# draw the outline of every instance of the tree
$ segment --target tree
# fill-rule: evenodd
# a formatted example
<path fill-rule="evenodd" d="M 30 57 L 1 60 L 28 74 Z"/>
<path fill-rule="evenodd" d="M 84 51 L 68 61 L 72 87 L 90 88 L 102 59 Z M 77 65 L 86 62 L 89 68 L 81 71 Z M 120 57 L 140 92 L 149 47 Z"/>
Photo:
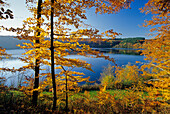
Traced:
<path fill-rule="evenodd" d="M 41 61 L 37 58 L 35 61 L 35 70 L 34 85 L 34 89 L 39 89 L 38 88 L 39 86 L 39 61 Z M 38 6 L 37 10 L 38 8 L 37 13 L 37 20 L 40 20 L 41 18 L 41 8 L 42 0 L 38 0 Z M 33 103 L 36 107 L 37 106 L 38 92 L 37 90 L 36 90 L 34 91 L 33 92 Z M 41 29 L 40 28 L 41 26 L 39 21 L 37 21 L 37 28 Z M 40 42 L 39 38 L 37 40 L 36 38 L 36 43 L 39 44 Z M 38 37 L 40 36 L 40 32 L 38 29 L 37 32 L 38 33 L 37 36 Z M 37 48 L 40 48 L 38 45 Z"/>
<path fill-rule="evenodd" d="M 84 9 L 87 7 L 91 8 L 92 6 L 97 7 L 96 10 L 96 14 L 97 12 L 104 13 L 112 13 L 114 9 L 115 11 L 116 12 L 122 8 L 123 8 L 123 5 L 127 7 L 127 6 L 117 1 L 117 3 L 120 3 L 120 5 L 116 6 L 115 3 L 108 1 L 107 5 L 105 3 L 103 3 L 102 7 L 100 6 L 99 5 L 101 1 L 99 3 L 97 0 L 95 5 L 94 3 L 96 2 L 92 1 L 64 1 L 64 4 L 59 1 L 55 2 L 54 1 L 54 5 L 58 7 L 54 7 L 55 13 L 54 11 L 55 16 L 53 17 L 58 17 L 58 22 L 54 24 L 56 27 L 60 27 L 55 29 L 58 30 L 53 32 L 55 32 L 58 37 L 58 41 L 56 42 L 57 45 L 61 45 L 62 46 L 58 46 L 61 47 L 65 45 L 65 49 L 63 51 L 67 50 L 81 52 L 77 54 L 86 55 L 84 52 L 87 51 L 89 55 L 90 54 L 94 53 L 95 55 L 95 52 L 97 56 L 100 53 L 96 53 L 96 52 L 91 50 L 89 47 L 90 46 L 81 45 L 77 42 L 80 40 L 84 40 L 85 39 L 80 39 L 80 37 L 85 36 L 87 36 L 91 38 L 91 40 L 93 35 L 93 40 L 96 40 L 96 36 L 98 37 L 102 37 L 102 35 L 96 35 L 98 32 L 98 30 L 94 30 L 90 29 L 91 30 L 84 29 L 80 29 L 80 24 L 83 24 L 81 20 L 82 19 L 86 19 L 85 13 L 84 15 L 85 10 L 80 11 L 82 10 L 80 9 Z M 65 24 L 69 25 L 73 25 L 72 24 L 79 30 L 75 32 L 71 32 L 67 27 L 61 25 L 65 25 Z M 67 98 L 67 74 L 66 76 L 66 100 Z M 46 0 L 46 4 L 43 6 L 47 9 L 49 3 Z M 115 34 L 116 34 L 115 32 L 111 31 L 106 31 L 106 34 L 109 36 L 107 33 L 108 32 Z M 55 48 L 56 52 L 60 52 L 61 50 L 62 49 L 57 49 L 58 47 Z M 62 68 L 67 65 L 60 64 Z M 106 6 L 110 4 L 110 9 L 107 9 L 108 6 Z M 91 69 L 90 67 L 86 67 L 84 68 Z M 115 8 L 113 8 L 113 10 L 111 6 L 115 6 Z M 69 42 L 70 43 L 64 43 L 63 42 Z M 45 13 L 48 14 L 47 10 Z M 78 47 L 82 49 L 80 49 L 76 48 Z M 65 55 L 69 53 L 64 53 Z M 51 34 L 52 34 L 53 31 L 51 31 Z M 61 39 L 62 42 L 61 42 L 59 42 Z M 51 36 L 51 40 L 52 40 L 52 36 Z M 85 50 L 83 49 L 85 46 Z M 99 56 L 100 57 L 105 56 L 101 55 L 103 56 Z M 66 106 L 67 108 L 67 104 L 66 102 Z M 113 38 L 113 35 L 109 35 L 112 36 Z M 67 59 L 64 60 L 68 61 Z M 48 16 L 49 15 L 45 16 L 48 17 Z M 54 48 L 50 47 L 52 48 L 51 50 Z M 65 70 L 64 70 L 65 72 L 67 71 Z M 60 59 L 62 58 L 57 58 Z M 78 61 L 73 61 L 76 62 Z"/>
<path fill-rule="evenodd" d="M 163 104 L 162 106 L 168 105 L 166 106 L 170 105 L 165 102 L 169 100 L 169 96 L 168 98 L 170 91 L 169 92 L 169 87 L 170 77 L 169 79 L 170 73 L 170 43 L 169 45 L 170 39 L 170 24 L 169 20 L 170 16 L 169 17 L 170 11 L 170 2 L 167 0 L 149 0 L 148 2 L 142 10 L 142 12 L 146 12 L 146 14 L 151 13 L 153 14 L 152 20 L 148 20 L 144 25 L 144 27 L 148 27 L 149 26 L 153 27 L 150 31 L 155 35 L 153 39 L 147 40 L 146 41 L 143 46 L 144 50 L 143 49 L 143 53 L 146 57 L 146 60 L 150 60 L 148 64 L 145 64 L 141 67 L 143 71 L 143 76 L 151 76 L 156 80 L 151 80 L 147 82 L 151 84 L 155 87 L 151 88 L 148 88 L 147 92 L 148 91 L 150 95 L 150 97 L 152 97 L 156 98 L 161 96 L 164 99 L 158 103 Z M 146 69 L 150 69 L 149 73 L 148 71 L 147 73 Z"/>
<path fill-rule="evenodd" d="M 157 32 L 155 34 L 156 36 L 152 39 L 147 41 L 144 45 L 145 51 L 144 49 L 143 53 L 147 58 L 147 60 L 151 60 L 150 65 L 153 64 L 154 64 L 159 68 L 163 69 L 165 71 L 169 74 L 168 72 L 169 72 L 169 52 L 170 54 L 169 47 L 169 39 L 170 41 L 169 34 L 169 29 L 170 25 L 169 21 L 170 5 L 169 7 L 170 3 L 169 4 L 168 0 L 157 0 L 159 1 L 153 0 L 149 0 L 149 1 L 145 6 L 142 11 L 142 12 L 146 11 L 146 15 L 148 13 L 152 13 L 153 15 L 152 20 L 146 21 L 146 24 L 144 24 L 144 27 L 151 26 L 155 26 L 157 25 L 159 27 L 154 27 L 149 31 L 153 32 Z"/>
<path fill-rule="evenodd" d="M 54 37 L 53 33 L 54 35 L 53 24 L 54 20 L 53 22 L 54 18 L 54 7 L 51 7 L 51 66 L 52 80 L 54 93 L 53 96 L 53 110 L 57 109 L 56 108 L 56 99 L 57 101 L 56 94 L 56 85 L 55 78 L 54 63 L 54 44 L 53 43 Z M 51 1 L 51 6 L 55 5 L 54 4 L 54 0 Z"/>
<path fill-rule="evenodd" d="M 28 18 L 25 20 L 22 28 L 4 28 L 4 29 L 16 32 L 18 34 L 17 38 L 20 39 L 30 40 L 33 43 L 24 43 L 23 42 L 24 46 L 20 46 L 21 48 L 28 49 L 25 54 L 28 55 L 21 59 L 29 64 L 23 67 L 24 69 L 33 69 L 37 66 L 35 61 L 37 58 L 39 66 L 46 65 L 54 66 L 53 63 L 49 62 L 50 59 L 53 60 L 53 46 L 50 44 L 54 44 L 54 51 L 55 69 L 59 69 L 61 71 L 56 73 L 56 81 L 57 87 L 53 86 L 53 90 L 57 89 L 58 95 L 60 91 L 62 96 L 64 91 L 66 94 L 66 99 L 68 98 L 67 94 L 69 89 L 74 89 L 78 82 L 88 80 L 88 78 L 82 78 L 83 73 L 73 71 L 69 70 L 78 67 L 82 67 L 92 71 L 90 64 L 83 60 L 67 58 L 67 56 L 73 52 L 79 55 L 89 57 L 98 58 L 100 57 L 110 61 L 114 62 L 114 59 L 109 57 L 102 54 L 97 51 L 92 50 L 89 45 L 81 44 L 80 45 L 79 41 L 84 41 L 88 39 L 82 37 L 88 37 L 90 41 L 94 41 L 94 43 L 97 39 L 106 40 L 101 38 L 105 36 L 113 38 L 120 34 L 112 31 L 114 30 L 108 30 L 100 34 L 98 29 L 93 29 L 82 21 L 87 18 L 86 16 L 86 9 L 90 8 L 95 7 L 96 11 L 95 12 L 100 14 L 105 13 L 115 13 L 124 8 L 128 8 L 130 4 L 130 0 L 123 2 L 125 0 L 117 0 L 113 1 L 109 0 L 96 0 L 94 1 L 90 0 L 84 1 L 86 0 L 79 0 L 75 1 L 69 0 L 58 0 L 51 4 L 51 1 L 49 0 L 42 1 L 42 5 L 41 6 L 43 10 L 41 12 L 41 19 L 37 19 L 37 9 L 34 4 L 37 0 L 32 0 L 27 2 L 29 7 L 29 10 L 33 13 L 33 17 Z M 39 91 L 46 87 L 51 80 L 50 73 L 42 73 L 38 76 L 46 76 L 46 80 L 44 80 L 44 83 L 37 88 L 29 87 L 35 91 Z M 51 42 L 52 40 L 53 32 L 56 40 L 52 43 L 48 40 L 51 32 Z M 50 23 L 51 18 L 54 13 L 54 22 Z M 74 27 L 76 29 L 71 31 L 70 26 Z M 55 98 L 54 100 L 53 109 L 55 108 Z M 37 26 L 37 21 L 42 27 Z M 29 3 L 33 3 L 34 5 L 29 5 Z M 36 42 L 38 38 L 40 43 Z M 54 31 L 52 26 L 54 23 Z M 65 85 L 66 90 L 63 89 Z M 52 73 L 54 75 L 54 70 Z M 24 83 L 29 83 L 28 81 Z M 34 34 L 34 36 L 31 35 Z M 54 82 L 54 76 L 53 80 Z M 54 94 L 55 97 L 55 91 Z"/>

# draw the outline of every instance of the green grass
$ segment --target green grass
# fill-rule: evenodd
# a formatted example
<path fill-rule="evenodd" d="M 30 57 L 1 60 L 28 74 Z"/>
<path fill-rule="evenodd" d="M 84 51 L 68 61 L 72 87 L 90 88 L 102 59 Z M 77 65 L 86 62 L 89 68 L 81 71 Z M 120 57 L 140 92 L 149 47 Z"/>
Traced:
<path fill-rule="evenodd" d="M 115 95 L 116 94 L 115 98 L 119 99 L 120 98 L 126 95 L 126 92 L 129 92 L 126 90 L 105 90 L 108 92 L 112 95 Z M 70 99 L 73 100 L 76 98 L 83 98 L 84 96 L 84 92 L 80 92 L 80 93 L 75 94 L 72 96 L 70 96 Z M 91 99 L 98 99 L 94 96 L 97 96 L 97 93 L 100 91 L 88 91 Z"/>
<path fill-rule="evenodd" d="M 42 92 L 43 96 L 44 95 L 52 96 L 54 94 L 51 92 Z"/>
<path fill-rule="evenodd" d="M 14 95 L 15 96 L 23 96 L 24 95 L 23 92 L 18 91 L 14 90 L 8 91 Z"/>
<path fill-rule="evenodd" d="M 106 92 L 108 92 L 112 95 L 118 94 L 116 95 L 123 96 L 127 94 L 125 93 L 129 91 L 126 90 L 106 90 Z M 90 96 L 93 97 L 97 96 L 97 92 L 100 92 L 98 91 L 89 91 Z"/>
<path fill-rule="evenodd" d="M 119 89 L 115 90 L 106 90 L 107 93 L 108 91 L 111 95 L 115 95 L 115 99 L 121 99 L 125 96 L 127 95 L 130 90 L 122 90 Z M 70 97 L 71 100 L 73 100 L 77 98 L 83 98 L 84 96 L 84 92 L 80 92 L 80 93 L 75 94 L 71 96 Z M 97 96 L 97 93 L 100 91 L 88 91 L 91 99 L 98 99 L 94 96 Z M 147 92 L 141 92 L 141 96 L 142 95 L 141 97 L 144 97 L 148 96 Z"/>
<path fill-rule="evenodd" d="M 131 90 L 123 90 L 118 89 L 114 90 L 106 90 L 107 93 L 108 91 L 111 95 L 115 95 L 115 98 L 118 99 L 122 99 L 125 95 L 126 97 L 127 93 Z M 85 96 L 84 92 L 80 92 L 75 94 L 71 96 L 69 96 L 70 101 L 71 100 L 73 100 L 77 98 L 85 98 Z M 97 96 L 97 93 L 100 91 L 96 91 L 92 90 L 94 91 L 88 91 L 91 99 L 98 99 L 94 96 Z M 24 94 L 22 92 L 13 90 L 9 92 L 11 93 L 15 96 L 23 96 Z M 41 98 L 43 96 L 51 97 L 52 99 L 53 95 L 52 92 L 44 92 L 40 93 Z M 148 96 L 147 92 L 142 92 L 142 97 Z"/>
<path fill-rule="evenodd" d="M 90 97 L 92 97 L 93 99 L 93 97 L 97 96 L 97 92 L 100 92 L 98 91 L 89 91 Z"/>

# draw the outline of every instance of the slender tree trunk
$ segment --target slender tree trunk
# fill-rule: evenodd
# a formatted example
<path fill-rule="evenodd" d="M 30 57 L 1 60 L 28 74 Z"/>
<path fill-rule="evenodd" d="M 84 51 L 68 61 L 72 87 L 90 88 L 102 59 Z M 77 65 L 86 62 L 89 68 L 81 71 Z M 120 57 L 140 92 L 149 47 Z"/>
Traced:
<path fill-rule="evenodd" d="M 34 85 L 34 89 L 37 89 L 38 89 L 39 85 L 39 59 L 36 59 L 35 62 L 35 74 Z M 33 97 L 32 101 L 34 106 L 37 106 L 38 92 L 37 90 L 35 91 L 33 91 Z M 41 17 L 41 8 L 42 0 L 39 0 L 38 3 L 37 20 L 38 19 L 42 18 Z M 40 27 L 40 22 L 38 22 L 37 27 L 41 28 Z M 36 43 L 40 43 L 39 39 L 36 39 Z M 38 31 L 38 35 L 36 36 L 40 36 L 40 31 Z M 39 48 L 41 47 L 36 47 Z"/>
<path fill-rule="evenodd" d="M 68 114 L 68 99 L 67 86 L 68 86 L 67 81 L 67 73 L 66 75 L 66 114 Z"/>
<path fill-rule="evenodd" d="M 64 67 L 61 65 L 62 69 L 64 70 L 65 74 L 66 78 L 65 76 L 66 84 L 66 107 L 65 108 L 66 114 L 68 114 L 68 82 L 67 73 Z"/>
<path fill-rule="evenodd" d="M 53 9 L 54 0 L 51 0 L 51 72 L 52 76 L 53 90 L 53 110 L 57 109 L 56 108 L 56 99 L 57 101 L 56 92 L 56 86 L 55 79 L 54 64 L 54 52 L 53 39 L 54 39 L 53 36 L 53 15 L 54 7 Z"/>

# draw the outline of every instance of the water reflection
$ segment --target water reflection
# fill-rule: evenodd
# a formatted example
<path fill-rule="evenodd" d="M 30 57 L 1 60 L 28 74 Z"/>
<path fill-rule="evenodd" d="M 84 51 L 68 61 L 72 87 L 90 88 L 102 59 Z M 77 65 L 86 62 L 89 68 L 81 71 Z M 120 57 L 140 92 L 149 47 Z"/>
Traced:
<path fill-rule="evenodd" d="M 116 54 L 121 54 L 134 55 L 140 55 L 142 53 L 141 50 L 137 49 L 133 49 L 119 48 L 94 48 L 94 50 L 99 51 L 103 53 L 107 53 Z"/>
<path fill-rule="evenodd" d="M 104 53 L 104 55 L 111 57 L 109 58 L 114 58 L 115 61 L 118 66 L 126 65 L 129 61 L 131 64 L 135 64 L 136 61 L 146 62 L 144 60 L 144 56 L 141 56 L 139 51 L 138 50 L 126 49 L 100 48 L 92 48 L 94 49 Z M 70 55 L 66 58 L 79 59 L 84 60 L 91 64 L 94 72 L 86 70 L 87 69 L 81 68 L 75 68 L 72 70 L 85 73 L 85 77 L 91 76 L 90 81 L 95 81 L 96 79 L 97 83 L 99 78 L 100 78 L 100 73 L 102 73 L 103 67 L 108 65 L 109 64 L 113 65 L 115 64 L 111 62 L 102 58 L 89 58 L 82 56 L 74 54 Z M 0 67 L 13 68 L 13 67 L 18 68 L 24 66 L 22 65 L 26 65 L 26 63 L 24 63 L 18 59 L 25 51 L 21 49 L 16 49 L 18 50 L 7 50 L 8 53 L 12 54 L 13 59 L 5 59 L 0 61 Z M 21 74 L 14 73 L 16 74 L 9 72 L 5 72 L 5 74 L 1 75 L 2 74 L 2 70 L 0 73 L 0 76 L 4 76 L 9 79 L 6 84 L 9 86 L 11 83 L 15 83 L 16 86 L 19 81 L 19 76 L 28 75 L 33 75 L 34 77 L 34 70 L 25 71 L 25 72 Z M 57 69 L 54 73 L 58 73 Z M 44 73 L 47 71 L 42 71 L 40 72 Z M 48 66 L 42 66 L 45 68 Z M 11 77 L 13 78 L 8 78 Z M 83 84 L 82 82 L 81 84 Z"/>

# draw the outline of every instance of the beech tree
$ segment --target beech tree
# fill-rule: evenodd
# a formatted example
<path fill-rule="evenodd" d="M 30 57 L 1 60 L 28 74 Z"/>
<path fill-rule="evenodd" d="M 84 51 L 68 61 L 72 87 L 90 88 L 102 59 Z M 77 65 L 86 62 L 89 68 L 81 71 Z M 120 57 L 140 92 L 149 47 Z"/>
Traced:
<path fill-rule="evenodd" d="M 149 0 L 148 2 L 142 10 L 142 12 L 146 11 L 146 14 L 151 13 L 153 14 L 152 20 L 146 21 L 146 24 L 144 24 L 144 27 L 151 26 L 153 27 L 153 28 L 149 31 L 154 32 L 153 35 L 157 35 L 154 38 L 147 41 L 146 42 L 144 45 L 145 51 L 144 49 L 143 53 L 147 58 L 145 59 L 150 60 L 150 64 L 152 67 L 154 63 L 156 67 L 162 69 L 162 71 L 163 71 L 169 74 L 169 53 L 169 39 L 170 41 L 169 34 L 169 29 L 170 25 L 169 21 L 170 5 L 169 1 L 167 0 Z M 154 27 L 154 26 L 158 25 L 157 26 L 159 27 Z"/>
<path fill-rule="evenodd" d="M 154 98 L 155 99 L 158 97 L 162 97 L 162 100 L 158 100 L 161 102 L 157 102 L 158 105 L 163 104 L 160 106 L 164 107 L 165 105 L 168 106 L 170 105 L 166 102 L 169 101 L 170 90 L 169 86 L 170 82 L 170 55 L 170 43 L 169 45 L 170 39 L 170 20 L 169 22 L 170 14 L 170 4 L 169 0 L 149 0 L 145 5 L 145 6 L 141 11 L 146 13 L 147 14 L 152 12 L 153 16 L 151 20 L 147 20 L 145 21 L 146 23 L 142 26 L 146 27 L 151 26 L 152 28 L 150 31 L 152 32 L 153 38 L 145 41 L 143 45 L 144 50 L 142 51 L 146 58 L 144 58 L 150 62 L 141 66 L 141 69 L 143 73 L 142 75 L 145 76 L 150 76 L 154 78 L 153 80 L 149 80 L 147 83 L 151 84 L 154 86 L 147 88 L 147 90 L 150 98 Z M 145 69 L 150 69 L 150 71 L 149 72 Z"/>
<path fill-rule="evenodd" d="M 113 2 L 108 1 L 107 6 L 105 3 L 101 6 L 103 7 L 99 7 L 99 3 L 101 5 L 100 1 L 78 1 L 62 1 L 62 3 L 59 2 L 61 1 L 56 1 L 58 2 L 54 2 L 54 6 L 58 6 L 56 7 L 54 7 L 54 17 L 58 17 L 58 21 L 54 24 L 56 27 L 54 33 L 58 33 L 53 35 L 57 35 L 56 39 L 58 39 L 59 40 L 55 43 L 59 43 L 61 45 L 60 48 L 64 46 L 65 44 L 65 48 L 70 51 L 77 51 L 78 54 L 81 55 L 87 56 L 85 52 L 92 55 L 98 55 L 95 57 L 105 57 L 105 58 L 110 60 L 113 61 L 113 59 L 109 59 L 109 58 L 103 55 L 101 55 L 97 52 L 89 48 L 89 46 L 79 44 L 78 41 L 82 41 L 86 39 L 83 39 L 80 37 L 87 36 L 92 39 L 89 40 L 95 41 L 97 37 L 98 38 L 102 38 L 104 36 L 100 35 L 98 35 L 96 34 L 100 31 L 89 29 L 91 30 L 85 29 L 79 29 L 81 28 L 80 25 L 81 23 L 84 27 L 86 25 L 82 23 L 81 19 L 87 19 L 84 13 L 86 11 L 84 10 L 81 11 L 81 9 L 84 9 L 88 7 L 90 8 L 93 7 L 97 7 L 96 10 L 96 14 L 97 12 L 104 13 L 113 13 L 113 11 L 117 12 L 119 10 L 124 7 L 123 6 L 123 5 L 127 7 L 127 4 L 123 4 L 117 1 L 117 3 L 118 3 L 122 4 L 120 6 L 116 6 Z M 61 25 L 65 25 L 65 24 L 69 25 L 73 25 L 79 30 L 73 32 L 68 28 Z M 104 32 L 106 33 L 106 36 L 112 37 L 119 34 L 116 33 L 111 30 Z M 67 102 L 67 74 L 65 74 L 66 80 L 66 102 Z M 67 66 L 64 64 L 65 65 L 61 64 L 60 65 L 64 71 L 65 73 L 66 71 L 63 66 Z M 55 48 L 56 52 L 60 52 L 62 50 L 60 49 L 58 50 L 55 44 Z M 110 6 L 115 6 L 115 8 L 111 9 L 113 8 L 107 9 L 106 7 Z M 49 7 L 48 4 L 49 4 L 47 0 L 44 7 Z M 64 42 L 69 42 L 64 44 L 61 42 L 57 42 L 60 41 L 60 40 Z M 86 66 L 84 67 L 91 70 L 91 68 Z M 108 35 L 108 33 L 106 32 L 109 32 L 113 35 Z M 66 55 L 70 53 L 65 52 L 64 54 Z M 49 13 L 46 10 L 45 14 L 46 13 L 45 15 Z M 72 66 L 73 68 L 73 64 L 68 66 Z M 69 60 L 65 59 L 66 60 L 65 62 Z M 83 49 L 85 46 L 85 50 Z M 65 49 L 62 51 L 66 51 Z M 67 103 L 66 103 L 66 107 L 67 107 Z M 53 32 L 52 30 L 51 33 Z M 78 67 L 80 66 L 75 66 Z"/>
<path fill-rule="evenodd" d="M 73 89 L 78 92 L 77 86 L 79 82 L 85 81 L 90 78 L 83 78 L 84 73 L 72 71 L 73 68 L 77 67 L 81 67 L 92 71 L 90 64 L 85 61 L 78 59 L 72 59 L 66 57 L 73 52 L 81 56 L 96 58 L 100 57 L 110 61 L 114 62 L 114 59 L 104 55 L 97 51 L 91 49 L 89 45 L 78 43 L 81 41 L 90 41 L 107 40 L 102 38 L 104 37 L 114 38 L 120 34 L 111 30 L 107 30 L 101 34 L 97 29 L 90 28 L 92 27 L 88 25 L 83 20 L 87 19 L 86 14 L 86 10 L 93 7 L 95 8 L 95 13 L 103 14 L 104 13 L 115 13 L 124 8 L 129 8 L 131 0 L 113 0 L 74 0 L 76 1 L 68 0 L 57 0 L 53 1 L 47 0 L 42 1 L 41 9 L 40 6 L 40 0 L 38 3 L 38 10 L 35 6 L 36 0 L 26 0 L 29 10 L 32 12 L 33 16 L 23 21 L 23 28 L 8 28 L 2 27 L 6 30 L 15 32 L 19 35 L 15 38 L 21 39 L 28 40 L 32 43 L 23 43 L 23 46 L 18 45 L 24 49 L 28 49 L 25 54 L 26 56 L 21 59 L 21 60 L 29 64 L 23 67 L 23 69 L 35 69 L 35 73 L 36 72 L 35 68 L 44 65 L 48 65 L 60 70 L 60 72 L 56 72 L 55 77 L 51 77 L 51 72 L 54 76 L 54 71 L 47 73 L 38 73 L 34 75 L 35 79 L 42 76 L 46 76 L 46 78 L 42 84 L 33 88 L 30 80 L 23 82 L 26 83 L 30 83 L 29 87 L 23 87 L 24 90 L 33 90 L 31 91 L 26 91 L 26 94 L 31 94 L 32 96 L 32 91 L 40 91 L 44 89 L 47 85 L 51 85 L 52 78 L 53 80 L 53 85 L 56 84 L 57 86 L 53 86 L 54 95 L 53 108 L 55 110 L 55 105 L 61 103 L 63 98 L 64 92 L 66 95 L 66 99 L 68 99 L 68 90 Z M 53 60 L 53 52 L 54 54 L 54 62 L 55 66 L 48 60 Z M 61 99 L 57 99 L 57 104 L 55 98 L 56 94 Z M 47 39 L 51 34 L 51 42 Z M 53 34 L 55 39 L 53 42 Z M 54 23 L 52 20 L 54 17 Z M 71 29 L 72 26 L 75 29 Z M 54 53 L 53 50 L 53 45 L 54 47 Z M 54 79 L 56 82 L 55 84 Z M 36 95 L 37 98 L 37 92 Z"/>
<path fill-rule="evenodd" d="M 34 89 L 38 89 L 39 85 L 39 59 L 38 57 L 35 61 L 35 70 L 34 85 Z M 41 19 L 41 8 L 42 0 L 38 0 L 38 5 L 37 10 L 38 8 L 37 13 L 37 20 L 39 20 Z M 38 91 L 36 90 L 37 91 L 33 91 L 33 103 L 36 107 L 37 103 L 38 95 Z M 40 24 L 42 24 L 38 21 L 37 22 L 37 27 L 40 28 L 41 27 Z M 38 44 L 40 43 L 39 37 L 38 40 L 37 38 L 35 42 Z M 41 36 L 40 35 L 40 31 L 38 30 L 36 31 L 38 32 L 37 37 Z M 37 48 L 40 48 L 38 45 Z"/>

